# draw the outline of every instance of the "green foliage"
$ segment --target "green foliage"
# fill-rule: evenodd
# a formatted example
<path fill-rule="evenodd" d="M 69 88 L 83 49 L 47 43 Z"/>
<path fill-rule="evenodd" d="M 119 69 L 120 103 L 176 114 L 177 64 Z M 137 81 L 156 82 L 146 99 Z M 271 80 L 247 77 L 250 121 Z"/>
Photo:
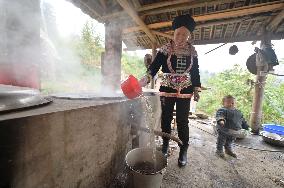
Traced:
<path fill-rule="evenodd" d="M 217 74 L 208 79 L 206 83 L 206 87 L 210 87 L 211 89 L 202 92 L 200 101 L 198 104 L 198 109 L 207 113 L 214 116 L 217 109 L 221 107 L 222 97 L 226 95 L 232 95 L 236 98 L 237 102 L 237 108 L 241 110 L 248 121 L 251 112 L 253 97 L 254 88 L 247 83 L 248 80 L 255 80 L 255 76 L 251 74 L 246 70 L 242 69 L 239 65 L 235 65 L 232 69 Z M 276 80 L 275 76 L 268 76 L 267 82 L 265 88 L 265 96 L 263 106 L 263 117 L 262 121 L 265 123 L 272 122 L 280 123 L 279 124 L 284 123 L 284 119 L 283 108 L 284 104 L 283 100 L 279 100 L 283 98 L 284 88 L 284 83 Z"/>
<path fill-rule="evenodd" d="M 101 58 L 101 54 L 104 50 L 102 43 L 102 38 L 99 34 L 95 32 L 95 27 L 93 23 L 94 22 L 89 21 L 87 22 L 86 22 L 82 30 L 81 34 L 80 39 L 76 42 L 75 49 L 81 59 L 81 63 L 87 68 L 95 66 L 100 66 Z"/>
<path fill-rule="evenodd" d="M 122 70 L 124 74 L 128 75 L 132 74 L 133 75 L 137 78 L 141 78 L 146 72 L 146 67 L 145 67 L 143 58 L 140 57 L 136 55 L 130 55 L 127 53 L 123 53 L 122 56 Z"/>
<path fill-rule="evenodd" d="M 269 76 L 265 88 L 264 100 L 263 109 L 264 110 L 263 117 L 266 122 L 274 122 L 283 124 L 284 122 L 284 102 L 283 98 L 284 90 L 284 85 L 283 81 L 279 80 L 277 80 L 277 77 L 273 76 Z"/>

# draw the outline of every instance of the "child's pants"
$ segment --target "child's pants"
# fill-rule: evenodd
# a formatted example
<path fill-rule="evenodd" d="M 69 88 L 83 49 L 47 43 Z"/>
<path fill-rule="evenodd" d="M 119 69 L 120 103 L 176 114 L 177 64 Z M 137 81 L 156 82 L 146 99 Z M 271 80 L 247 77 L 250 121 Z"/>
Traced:
<path fill-rule="evenodd" d="M 218 130 L 217 145 L 217 150 L 219 151 L 223 151 L 223 147 L 225 147 L 226 150 L 232 150 L 232 144 L 235 139 L 235 137 L 222 132 L 223 131 Z"/>

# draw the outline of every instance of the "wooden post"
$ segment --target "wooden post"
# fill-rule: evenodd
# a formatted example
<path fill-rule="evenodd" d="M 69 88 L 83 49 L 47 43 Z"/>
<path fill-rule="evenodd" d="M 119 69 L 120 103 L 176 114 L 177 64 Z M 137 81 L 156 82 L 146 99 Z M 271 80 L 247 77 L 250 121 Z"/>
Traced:
<path fill-rule="evenodd" d="M 114 21 L 105 24 L 105 51 L 104 58 L 102 66 L 103 73 L 102 78 L 103 76 L 102 81 L 104 89 L 112 92 L 120 90 L 121 70 L 121 66 L 122 44 L 122 31 L 121 24 L 118 23 Z"/>
<path fill-rule="evenodd" d="M 157 51 L 156 48 L 157 48 L 156 44 L 153 44 L 152 47 L 152 61 L 155 59 Z M 155 83 L 154 79 L 152 79 L 151 84 L 151 89 L 154 89 L 155 85 Z"/>
<path fill-rule="evenodd" d="M 261 127 L 262 111 L 262 105 L 264 94 L 264 88 L 266 80 L 266 73 L 264 73 L 268 71 L 268 66 L 266 65 L 261 65 L 260 62 L 256 62 L 257 68 L 257 73 L 255 85 L 255 90 L 253 100 L 252 110 L 251 112 L 250 123 L 252 130 L 253 133 L 258 134 Z M 269 40 L 263 39 L 261 42 L 261 48 L 265 45 L 271 45 L 271 42 L 269 38 Z"/>

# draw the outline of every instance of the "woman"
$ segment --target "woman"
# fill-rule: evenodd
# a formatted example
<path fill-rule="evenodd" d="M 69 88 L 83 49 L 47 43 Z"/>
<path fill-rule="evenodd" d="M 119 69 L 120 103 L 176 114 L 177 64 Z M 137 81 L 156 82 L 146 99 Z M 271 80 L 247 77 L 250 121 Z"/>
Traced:
<path fill-rule="evenodd" d="M 172 23 L 172 27 L 174 30 L 174 40 L 161 47 L 152 63 L 148 69 L 147 75 L 140 80 L 141 85 L 144 86 L 154 77 L 162 65 L 163 78 L 161 82 L 160 91 L 160 96 L 162 110 L 161 123 L 162 131 L 171 134 L 171 122 L 173 118 L 173 113 L 174 107 L 176 104 L 176 116 L 178 135 L 183 144 L 184 145 L 179 145 L 180 149 L 178 163 L 180 167 L 187 165 L 187 154 L 189 135 L 188 119 L 191 97 L 194 97 L 195 102 L 199 100 L 199 94 L 201 85 L 200 81 L 199 68 L 197 54 L 194 47 L 190 43 L 189 41 L 196 24 L 193 18 L 188 15 L 181 15 L 176 17 Z M 169 140 L 163 137 L 163 142 L 162 151 L 165 156 L 168 156 Z"/>

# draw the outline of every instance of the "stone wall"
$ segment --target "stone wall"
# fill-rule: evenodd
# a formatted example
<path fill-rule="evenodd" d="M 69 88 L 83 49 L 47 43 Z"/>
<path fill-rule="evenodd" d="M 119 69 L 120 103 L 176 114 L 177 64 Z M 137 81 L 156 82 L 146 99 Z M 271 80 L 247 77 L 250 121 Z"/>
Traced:
<path fill-rule="evenodd" d="M 141 99 L 135 100 L 127 100 L 106 104 L 66 110 L 43 114 L 21 117 L 0 121 L 0 149 L 1 153 L 0 162 L 0 187 L 28 188 L 49 187 L 66 187 L 70 188 L 75 187 L 108 187 L 116 175 L 124 165 L 124 158 L 126 154 L 132 147 L 132 142 L 131 127 L 136 126 L 143 126 L 143 117 Z M 157 96 L 150 97 L 156 112 L 159 105 Z M 60 100 L 48 107 L 49 109 L 59 104 Z M 134 112 L 136 118 L 131 118 L 129 114 Z"/>

